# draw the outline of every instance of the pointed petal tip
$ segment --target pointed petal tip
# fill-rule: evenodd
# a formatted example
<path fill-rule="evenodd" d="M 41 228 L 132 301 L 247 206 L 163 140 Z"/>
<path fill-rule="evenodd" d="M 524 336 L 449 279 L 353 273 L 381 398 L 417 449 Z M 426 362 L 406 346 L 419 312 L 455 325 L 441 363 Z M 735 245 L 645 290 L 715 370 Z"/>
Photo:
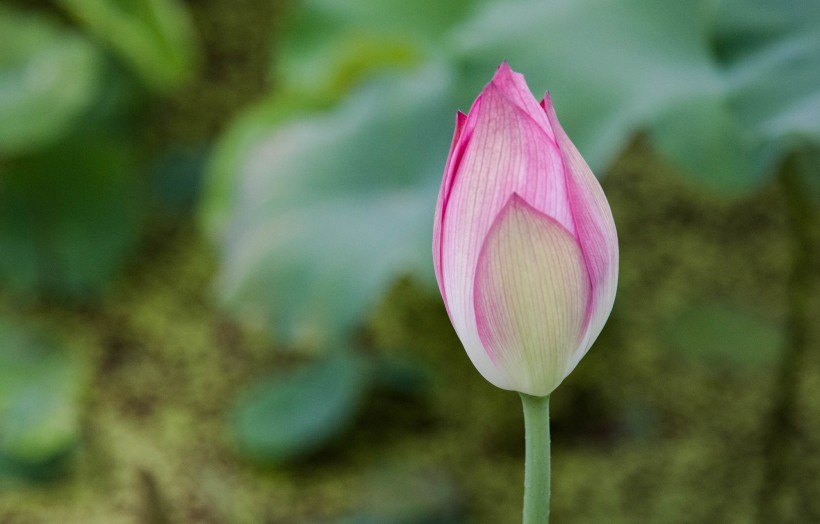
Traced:
<path fill-rule="evenodd" d="M 508 201 L 505 207 L 507 206 L 522 207 L 527 206 L 525 207 L 530 207 L 524 198 L 517 192 L 513 192 Z"/>
<path fill-rule="evenodd" d="M 545 111 L 545 112 L 549 112 L 554 109 L 553 108 L 552 100 L 550 91 L 546 91 L 544 96 L 540 104 Z"/>
<path fill-rule="evenodd" d="M 451 146 L 450 154 L 451 156 L 465 126 L 468 116 L 464 113 L 459 110 L 456 115 L 455 128 L 453 140 Z"/>
<path fill-rule="evenodd" d="M 514 72 L 505 58 L 497 68 L 496 72 L 493 77 L 491 83 L 502 86 L 510 79 L 515 77 L 515 75 L 519 75 L 519 73 Z"/>
<path fill-rule="evenodd" d="M 523 74 L 516 72 L 509 67 L 505 60 L 498 68 L 491 81 L 487 84 L 479 97 L 488 97 L 496 103 L 511 104 L 531 118 L 546 132 L 550 139 L 553 139 L 553 133 L 544 114 L 545 110 L 533 95 Z"/>
<path fill-rule="evenodd" d="M 544 214 L 538 210 L 532 205 L 522 196 L 517 192 L 513 192 L 509 199 L 504 207 L 508 209 L 525 210 L 531 211 L 535 212 L 539 214 Z"/>
<path fill-rule="evenodd" d="M 517 192 L 513 192 L 502 206 L 493 220 L 490 229 L 496 228 L 496 224 L 503 220 L 508 215 L 513 211 L 526 210 L 531 207 L 521 195 Z"/>

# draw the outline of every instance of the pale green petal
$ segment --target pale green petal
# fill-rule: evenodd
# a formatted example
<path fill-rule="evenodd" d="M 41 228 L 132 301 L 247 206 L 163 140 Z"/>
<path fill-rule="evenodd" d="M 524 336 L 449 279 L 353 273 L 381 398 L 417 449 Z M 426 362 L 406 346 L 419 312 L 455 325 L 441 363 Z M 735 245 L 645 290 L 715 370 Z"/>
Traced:
<path fill-rule="evenodd" d="M 483 346 L 498 369 L 506 375 L 514 390 L 538 396 L 550 394 L 563 380 L 567 366 L 581 340 L 590 298 L 590 283 L 582 252 L 576 240 L 559 222 L 533 208 L 517 195 L 513 195 L 491 229 L 480 255 L 475 279 L 475 307 L 478 330 Z"/>

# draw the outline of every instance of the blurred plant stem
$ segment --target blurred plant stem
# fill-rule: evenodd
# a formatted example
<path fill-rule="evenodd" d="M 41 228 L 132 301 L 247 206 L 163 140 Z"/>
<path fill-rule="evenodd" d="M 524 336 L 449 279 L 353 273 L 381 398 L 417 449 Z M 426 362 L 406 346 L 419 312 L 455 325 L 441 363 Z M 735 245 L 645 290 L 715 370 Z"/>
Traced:
<path fill-rule="evenodd" d="M 146 470 L 139 470 L 139 477 L 143 492 L 144 507 L 143 508 L 142 521 L 146 524 L 170 524 L 170 521 L 161 491 L 153 474 Z"/>
<path fill-rule="evenodd" d="M 549 396 L 538 397 L 521 393 L 525 423 L 526 454 L 525 463 L 525 486 L 523 516 L 523 524 L 546 524 L 549 520 L 550 498 L 550 460 Z"/>
<path fill-rule="evenodd" d="M 763 435 L 763 479 L 759 500 L 758 517 L 760 523 L 779 522 L 780 505 L 787 483 L 786 472 L 796 465 L 795 456 L 799 413 L 798 400 L 798 383 L 800 370 L 805 366 L 809 348 L 810 302 L 814 253 L 813 229 L 815 225 L 816 213 L 805 185 L 806 176 L 799 170 L 808 168 L 805 163 L 801 164 L 797 155 L 792 155 L 782 164 L 777 180 L 785 199 L 790 235 L 791 264 L 787 294 L 786 342 L 774 389 L 774 398 L 771 412 L 765 420 Z"/>

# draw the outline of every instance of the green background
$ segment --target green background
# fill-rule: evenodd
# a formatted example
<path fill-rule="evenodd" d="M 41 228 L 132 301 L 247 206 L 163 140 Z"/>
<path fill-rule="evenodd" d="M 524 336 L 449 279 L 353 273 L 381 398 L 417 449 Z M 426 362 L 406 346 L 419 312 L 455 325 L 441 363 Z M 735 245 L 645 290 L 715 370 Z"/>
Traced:
<path fill-rule="evenodd" d="M 548 88 L 562 122 L 601 180 L 619 229 L 621 275 L 615 309 L 597 344 L 552 396 L 553 523 L 809 523 L 820 519 L 820 279 L 817 249 L 820 232 L 820 7 L 816 2 L 743 0 L 685 2 L 523 1 L 422 1 L 14 0 L 0 7 L 0 523 L 498 523 L 519 521 L 523 491 L 523 420 L 518 395 L 493 388 L 474 370 L 451 328 L 431 275 L 432 214 L 457 108 L 465 111 L 503 58 L 525 75 L 537 98 Z"/>

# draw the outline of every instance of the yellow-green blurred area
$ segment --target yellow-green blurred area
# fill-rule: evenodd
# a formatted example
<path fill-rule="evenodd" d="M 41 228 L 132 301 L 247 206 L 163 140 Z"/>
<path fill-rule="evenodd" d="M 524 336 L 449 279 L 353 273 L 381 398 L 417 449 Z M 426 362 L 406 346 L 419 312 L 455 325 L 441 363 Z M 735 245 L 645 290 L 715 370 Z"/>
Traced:
<path fill-rule="evenodd" d="M 525 75 L 537 98 L 548 88 L 565 129 L 603 182 L 618 227 L 621 249 L 619 294 L 609 323 L 591 351 L 552 396 L 553 523 L 820 523 L 820 281 L 818 257 L 820 172 L 820 5 L 815 1 L 715 0 L 668 2 L 584 0 L 416 0 L 5 0 L 0 6 L 0 524 L 244 523 L 504 523 L 520 521 L 524 457 L 523 418 L 517 394 L 492 388 L 473 368 L 450 325 L 433 278 L 430 248 L 434 205 L 458 108 L 465 111 L 503 59 Z"/>

